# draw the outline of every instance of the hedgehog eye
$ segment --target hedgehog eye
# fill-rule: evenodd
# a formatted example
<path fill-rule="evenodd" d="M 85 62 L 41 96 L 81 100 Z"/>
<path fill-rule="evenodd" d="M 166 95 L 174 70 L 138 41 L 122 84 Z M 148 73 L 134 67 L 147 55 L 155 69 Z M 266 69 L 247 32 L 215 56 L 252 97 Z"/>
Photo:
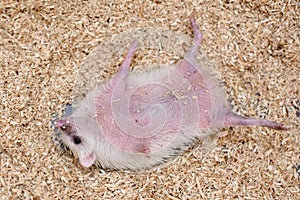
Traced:
<path fill-rule="evenodd" d="M 80 144 L 82 142 L 80 138 L 81 137 L 75 136 L 73 138 L 73 142 L 76 144 Z"/>

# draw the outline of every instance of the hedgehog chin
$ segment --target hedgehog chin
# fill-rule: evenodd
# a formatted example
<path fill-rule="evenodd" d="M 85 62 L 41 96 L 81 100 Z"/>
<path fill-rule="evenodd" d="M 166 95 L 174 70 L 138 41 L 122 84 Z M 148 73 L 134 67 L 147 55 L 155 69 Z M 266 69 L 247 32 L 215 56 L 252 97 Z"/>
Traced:
<path fill-rule="evenodd" d="M 96 159 L 95 153 L 93 151 L 92 153 L 86 156 L 84 155 L 85 156 L 81 156 L 79 157 L 80 163 L 81 165 L 87 168 L 91 166 L 92 166 Z"/>

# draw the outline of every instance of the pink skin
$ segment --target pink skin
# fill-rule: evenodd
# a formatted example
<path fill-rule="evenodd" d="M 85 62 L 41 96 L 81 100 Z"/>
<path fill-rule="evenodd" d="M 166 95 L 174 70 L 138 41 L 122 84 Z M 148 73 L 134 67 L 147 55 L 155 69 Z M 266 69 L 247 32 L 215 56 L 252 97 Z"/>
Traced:
<path fill-rule="evenodd" d="M 117 93 L 122 95 L 126 89 L 126 82 L 130 68 L 130 64 L 138 45 L 139 44 L 135 41 L 132 45 L 130 49 L 127 53 L 123 62 L 119 70 L 115 76 L 111 79 L 106 87 L 105 91 L 101 91 L 95 98 L 96 102 L 95 108 L 97 115 L 98 121 L 101 128 L 110 141 L 120 147 L 124 150 L 131 152 L 137 153 L 141 153 L 148 157 L 150 156 L 150 150 L 147 146 L 149 139 L 142 139 L 130 136 L 125 133 L 118 127 L 116 123 L 106 124 L 109 122 L 114 121 L 113 111 L 112 104 L 113 94 L 116 93 L 116 85 L 119 85 Z"/>
<path fill-rule="evenodd" d="M 105 95 L 102 94 L 97 97 L 96 109 L 98 115 L 99 123 L 102 127 L 108 136 L 114 139 L 115 144 L 122 147 L 122 149 L 130 152 L 143 153 L 148 156 L 150 156 L 150 150 L 148 145 L 154 141 L 163 140 L 164 135 L 158 135 L 147 138 L 140 138 L 129 135 L 119 129 L 118 124 L 103 125 L 108 121 L 114 121 L 113 110 L 110 100 L 114 98 L 113 95 L 116 94 L 121 97 L 126 91 L 128 74 L 130 69 L 130 65 L 133 55 L 137 48 L 137 42 L 135 41 L 132 45 L 125 58 L 118 73 L 113 77 L 106 91 Z M 194 34 L 193 44 L 187 53 L 183 61 L 177 68 L 177 72 L 187 80 L 192 87 L 195 95 L 197 96 L 200 116 L 199 121 L 199 129 L 208 128 L 213 128 L 211 125 L 210 112 L 205 112 L 213 106 L 211 102 L 211 94 L 208 92 L 210 87 L 206 85 L 205 79 L 197 67 L 196 55 L 203 39 L 203 37 L 196 24 L 194 18 L 190 18 L 190 19 Z M 287 130 L 284 125 L 260 119 L 251 119 L 236 115 L 226 108 L 223 108 L 226 115 L 224 120 L 218 123 L 224 126 L 239 125 L 249 126 L 250 125 L 266 126 L 272 128 L 280 130 Z M 137 117 L 138 121 L 142 121 L 146 124 L 150 123 L 148 117 L 144 118 L 146 116 L 139 115 Z M 136 101 L 134 101 L 134 94 L 131 98 L 133 102 L 141 102 L 147 103 L 147 101 L 142 99 L 138 95 Z M 106 116 L 107 118 L 109 115 L 109 120 L 103 118 L 103 104 L 108 110 Z M 151 92 L 159 90 L 154 84 L 151 88 L 148 84 L 147 87 Z M 175 127 L 171 127 L 174 132 L 179 131 Z M 97 109 L 97 105 L 102 105 L 99 107 Z M 129 112 L 129 116 L 133 114 Z"/>
<path fill-rule="evenodd" d="M 127 53 L 118 73 L 110 80 L 107 86 L 105 91 L 99 92 L 99 94 L 95 96 L 96 101 L 95 108 L 99 124 L 99 125 L 105 134 L 111 141 L 122 149 L 130 152 L 137 153 L 141 153 L 148 157 L 150 156 L 150 150 L 148 146 L 150 138 L 139 138 L 128 135 L 121 130 L 116 123 L 107 123 L 110 121 L 114 121 L 113 111 L 112 104 L 113 95 L 116 91 L 116 85 L 119 85 L 117 93 L 121 95 L 126 91 L 127 83 L 126 83 L 128 75 L 130 68 L 130 64 L 135 51 L 136 51 L 138 44 L 135 40 L 132 45 L 130 49 Z"/>
<path fill-rule="evenodd" d="M 63 119 L 61 119 L 56 122 L 56 127 L 63 131 L 65 133 L 69 135 L 73 132 L 77 132 L 76 131 L 69 120 Z"/>
<path fill-rule="evenodd" d="M 122 109 L 124 106 L 117 104 L 118 100 L 124 100 L 128 87 L 128 76 L 130 68 L 130 63 L 139 44 L 135 41 L 132 45 L 125 58 L 118 72 L 108 83 L 105 87 L 101 87 L 95 92 L 94 107 L 99 127 L 108 140 L 117 147 L 130 153 L 135 153 L 142 154 L 149 158 L 153 152 L 152 144 L 163 148 L 167 141 L 179 134 L 186 134 L 178 131 L 180 130 L 188 130 L 181 127 L 189 127 L 189 123 L 193 121 L 192 117 L 186 119 L 186 124 L 181 124 L 181 115 L 185 112 L 185 116 L 197 114 L 195 118 L 198 130 L 203 130 L 237 125 L 244 126 L 264 126 L 279 130 L 287 130 L 287 127 L 281 124 L 262 119 L 258 119 L 246 118 L 233 113 L 226 105 L 225 100 L 222 96 L 218 95 L 219 91 L 217 88 L 218 84 L 212 82 L 209 76 L 198 66 L 196 56 L 203 38 L 193 18 L 191 16 L 190 20 L 194 34 L 194 38 L 192 46 L 188 51 L 182 63 L 171 72 L 171 86 L 167 86 L 163 81 L 159 84 L 153 82 L 145 84 L 137 88 L 131 95 L 127 103 L 128 108 L 126 115 L 120 111 L 116 110 L 116 107 Z M 173 113 L 165 119 L 164 124 L 161 128 L 159 133 L 142 137 L 146 129 L 151 123 L 155 124 L 157 118 L 151 117 L 148 104 L 158 104 L 164 106 L 168 112 Z M 180 87 L 179 82 L 190 86 L 193 90 L 182 90 L 187 97 L 195 102 L 196 107 L 191 107 L 190 111 L 195 113 L 186 113 L 182 108 L 186 108 L 180 100 L 171 95 L 165 97 L 164 94 L 170 90 L 173 91 Z M 57 121 L 56 126 L 61 129 L 63 133 L 70 136 L 76 131 L 72 123 L 63 119 Z M 91 165 L 96 158 L 94 157 L 88 161 L 87 166 Z M 131 124 L 125 127 L 119 124 L 125 121 Z M 120 122 L 115 120 L 120 116 L 128 116 L 128 118 L 122 118 Z M 137 113 L 135 108 L 140 106 L 141 110 Z M 160 111 L 154 109 L 154 115 Z M 212 111 L 215 107 L 218 112 Z M 164 80 L 168 77 L 160 77 Z M 191 133 L 189 137 L 195 137 Z M 135 126 L 131 127 L 133 123 Z M 216 116 L 219 112 L 220 115 Z"/>
<path fill-rule="evenodd" d="M 289 130 L 287 129 L 289 128 L 284 125 L 276 122 L 270 121 L 264 119 L 260 119 L 246 118 L 242 116 L 240 116 L 230 111 L 228 111 L 224 125 L 227 126 L 235 126 L 233 125 L 242 126 L 263 126 L 278 130 Z"/>

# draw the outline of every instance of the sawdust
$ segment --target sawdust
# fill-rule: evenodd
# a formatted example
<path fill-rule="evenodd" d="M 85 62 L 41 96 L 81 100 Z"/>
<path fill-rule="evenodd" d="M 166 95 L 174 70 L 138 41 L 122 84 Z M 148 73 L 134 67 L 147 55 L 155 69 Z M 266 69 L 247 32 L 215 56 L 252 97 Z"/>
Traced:
<path fill-rule="evenodd" d="M 0 4 L 0 66 L 1 124 L 0 162 L 1 166 L 0 187 L 1 199 L 300 199 L 300 176 L 295 169 L 300 165 L 299 112 L 300 107 L 299 26 L 300 9 L 297 1 L 188 1 L 183 2 L 147 1 L 131 1 L 124 3 L 120 1 L 40 1 L 14 1 L 2 0 Z M 166 28 L 173 31 L 180 31 L 193 37 L 188 18 L 192 13 L 195 17 L 200 28 L 204 35 L 203 49 L 214 62 L 222 77 L 227 94 L 235 112 L 249 116 L 271 119 L 292 126 L 289 131 L 281 132 L 263 128 L 230 128 L 227 135 L 219 140 L 217 147 L 202 159 L 198 149 L 192 150 L 163 167 L 146 173 L 132 173 L 116 171 L 104 171 L 94 167 L 87 169 L 82 168 L 74 158 L 58 148 L 51 139 L 52 131 L 50 123 L 55 114 L 59 113 L 67 103 L 71 103 L 79 68 L 90 52 L 113 35 L 135 28 Z M 115 73 L 118 68 L 113 68 L 102 76 L 108 77 Z M 152 58 L 164 63 L 164 56 Z"/>

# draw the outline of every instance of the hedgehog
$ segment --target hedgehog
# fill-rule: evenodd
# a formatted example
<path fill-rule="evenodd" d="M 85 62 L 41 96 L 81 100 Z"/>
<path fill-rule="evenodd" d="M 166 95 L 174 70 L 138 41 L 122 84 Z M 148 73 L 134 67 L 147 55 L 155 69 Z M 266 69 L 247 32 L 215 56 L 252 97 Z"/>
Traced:
<path fill-rule="evenodd" d="M 102 168 L 137 171 L 150 169 L 163 164 L 175 157 L 182 154 L 198 140 L 209 137 L 218 137 L 220 129 L 230 126 L 263 126 L 279 130 L 288 130 L 283 124 L 262 119 L 247 118 L 237 114 L 232 111 L 226 98 L 224 92 L 216 78 L 212 76 L 204 66 L 198 64 L 196 56 L 203 38 L 203 36 L 199 30 L 193 17 L 190 20 L 194 35 L 193 43 L 181 62 L 175 66 L 156 68 L 150 71 L 141 73 L 130 73 L 130 65 L 138 45 L 137 41 L 133 42 L 118 71 L 111 79 L 97 85 L 87 92 L 84 98 L 80 100 L 77 107 L 73 109 L 73 113 L 56 121 L 56 127 L 60 130 L 63 143 L 78 157 L 81 165 L 87 167 L 99 164 Z"/>

